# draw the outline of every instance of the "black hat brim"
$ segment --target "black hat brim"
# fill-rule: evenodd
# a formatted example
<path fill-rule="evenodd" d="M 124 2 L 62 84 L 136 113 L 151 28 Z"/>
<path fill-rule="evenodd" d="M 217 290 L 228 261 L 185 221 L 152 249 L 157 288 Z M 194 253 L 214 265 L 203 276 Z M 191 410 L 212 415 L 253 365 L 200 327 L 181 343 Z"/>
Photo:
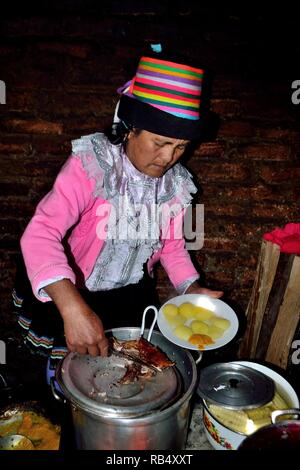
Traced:
<path fill-rule="evenodd" d="M 122 95 L 120 100 L 118 112 L 118 117 L 126 123 L 134 127 L 145 130 L 163 136 L 180 139 L 189 140 L 196 140 L 201 138 L 202 130 L 202 126 L 201 119 L 197 120 L 193 120 L 179 117 L 173 115 L 141 101 L 124 95 Z"/>

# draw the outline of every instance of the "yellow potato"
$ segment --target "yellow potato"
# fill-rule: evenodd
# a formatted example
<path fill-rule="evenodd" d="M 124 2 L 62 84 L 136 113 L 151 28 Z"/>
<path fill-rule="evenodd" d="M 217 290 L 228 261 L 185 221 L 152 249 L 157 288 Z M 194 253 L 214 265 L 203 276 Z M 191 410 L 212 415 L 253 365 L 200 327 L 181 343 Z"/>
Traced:
<path fill-rule="evenodd" d="M 182 303 L 178 308 L 179 312 L 183 317 L 187 319 L 195 317 L 195 310 L 194 312 L 195 307 L 192 303 L 188 302 L 184 302 L 186 303 Z"/>
<path fill-rule="evenodd" d="M 168 323 L 171 327 L 175 327 L 181 325 L 182 325 L 185 323 L 186 319 L 180 315 L 176 315 L 176 316 L 165 314 L 165 317 Z"/>
<path fill-rule="evenodd" d="M 211 311 L 200 306 L 194 306 L 194 314 L 197 320 L 201 320 L 203 321 L 208 320 L 214 315 L 213 311 Z"/>
<path fill-rule="evenodd" d="M 192 328 L 193 333 L 200 334 L 207 334 L 208 330 L 209 330 L 209 326 L 205 323 L 201 321 L 197 320 L 195 320 L 190 324 L 191 330 Z"/>
<path fill-rule="evenodd" d="M 210 319 L 210 322 L 215 326 L 225 331 L 225 330 L 229 328 L 230 324 L 230 321 L 227 319 L 220 317 L 214 317 Z"/>
<path fill-rule="evenodd" d="M 183 325 L 176 327 L 173 332 L 174 335 L 180 339 L 187 341 L 189 341 L 188 340 L 192 334 L 192 330 L 188 327 Z"/>
<path fill-rule="evenodd" d="M 222 337 L 224 333 L 224 330 L 214 325 L 213 325 L 209 327 L 207 334 L 209 336 L 214 340 L 218 339 Z"/>
<path fill-rule="evenodd" d="M 168 304 L 163 307 L 163 311 L 164 315 L 172 316 L 176 316 L 179 312 L 178 311 L 178 307 L 174 304 Z"/>

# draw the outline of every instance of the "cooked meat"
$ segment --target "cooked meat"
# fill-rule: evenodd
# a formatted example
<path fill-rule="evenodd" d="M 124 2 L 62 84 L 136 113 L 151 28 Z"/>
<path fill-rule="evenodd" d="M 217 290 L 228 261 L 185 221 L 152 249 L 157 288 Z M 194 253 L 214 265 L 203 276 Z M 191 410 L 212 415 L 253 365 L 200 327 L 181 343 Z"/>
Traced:
<path fill-rule="evenodd" d="M 149 367 L 130 361 L 126 367 L 126 371 L 124 375 L 118 382 L 120 384 L 128 384 L 133 382 L 139 380 L 139 378 L 149 379 L 150 378 L 155 374 L 155 371 L 150 369 Z"/>
<path fill-rule="evenodd" d="M 111 339 L 111 345 L 112 349 L 134 359 L 136 359 L 151 367 L 154 367 L 156 370 L 161 371 L 164 369 L 175 365 L 175 363 L 169 360 L 165 353 L 142 337 L 137 340 L 120 341 L 113 337 Z"/>

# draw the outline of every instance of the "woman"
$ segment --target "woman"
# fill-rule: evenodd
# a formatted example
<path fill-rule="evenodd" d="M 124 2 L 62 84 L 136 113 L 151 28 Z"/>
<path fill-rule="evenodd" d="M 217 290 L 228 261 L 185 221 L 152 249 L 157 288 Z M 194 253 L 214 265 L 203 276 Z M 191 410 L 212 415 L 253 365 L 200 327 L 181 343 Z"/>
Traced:
<path fill-rule="evenodd" d="M 48 352 L 53 363 L 69 350 L 83 354 L 106 355 L 108 345 L 104 330 L 116 326 L 132 326 L 140 324 L 143 310 L 149 304 L 158 303 L 152 274 L 154 263 L 160 261 L 178 293 L 203 293 L 219 298 L 223 293 L 203 288 L 198 283 L 199 275 L 188 256 L 181 230 L 184 212 L 196 190 L 189 173 L 178 161 L 192 141 L 200 137 L 200 107 L 203 70 L 155 57 L 142 57 L 133 80 L 120 91 L 121 97 L 116 110 L 112 142 L 101 132 L 72 141 L 72 154 L 61 170 L 52 189 L 39 204 L 21 239 L 21 247 L 28 275 L 35 298 L 27 300 L 15 290 L 14 301 L 20 310 L 19 323 L 26 329 L 26 341 L 38 350 Z"/>

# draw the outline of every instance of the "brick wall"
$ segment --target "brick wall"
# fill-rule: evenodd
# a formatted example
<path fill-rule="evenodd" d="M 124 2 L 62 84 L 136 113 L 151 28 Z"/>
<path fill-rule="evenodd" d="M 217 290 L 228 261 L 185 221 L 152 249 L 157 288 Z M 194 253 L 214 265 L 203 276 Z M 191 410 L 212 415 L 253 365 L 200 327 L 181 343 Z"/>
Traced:
<path fill-rule="evenodd" d="M 195 262 L 199 263 L 209 286 L 225 290 L 228 297 L 244 308 L 250 296 L 262 234 L 276 226 L 299 220 L 299 115 L 299 107 L 291 104 L 291 82 L 297 78 L 295 58 L 300 50 L 296 40 L 297 16 L 291 11 L 273 8 L 271 12 L 215 10 L 197 6 L 199 2 L 184 1 L 162 2 L 130 1 L 96 2 L 78 1 L 44 2 L 30 10 L 31 1 L 16 9 L 16 2 L 10 2 L 10 8 L 0 21 L 0 79 L 6 82 L 7 104 L 0 106 L 0 166 L 1 184 L 0 248 L 2 323 L 9 324 L 8 303 L 19 247 L 19 239 L 39 200 L 50 188 L 55 176 L 69 154 L 71 139 L 103 129 L 110 120 L 116 101 L 116 88 L 130 78 L 130 65 L 140 54 L 146 41 L 159 41 L 193 58 L 198 58 L 212 70 L 214 77 L 212 109 L 220 118 L 220 127 L 216 138 L 203 143 L 188 162 L 188 166 L 195 175 L 201 188 L 199 202 L 205 203 L 205 240 L 203 249 L 193 255 Z M 157 272 L 160 282 L 159 291 L 162 300 L 175 294 L 161 268 Z M 283 22 L 287 28 L 285 35 L 278 34 Z"/>

